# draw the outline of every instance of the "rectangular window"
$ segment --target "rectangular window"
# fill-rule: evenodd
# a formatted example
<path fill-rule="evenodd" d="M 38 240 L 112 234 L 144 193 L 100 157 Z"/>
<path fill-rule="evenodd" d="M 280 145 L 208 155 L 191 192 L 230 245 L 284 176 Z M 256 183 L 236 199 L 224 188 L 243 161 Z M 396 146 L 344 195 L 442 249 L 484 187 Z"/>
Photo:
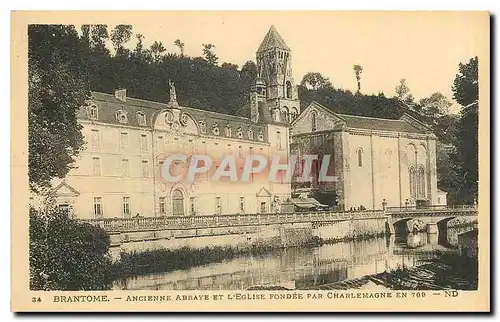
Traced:
<path fill-rule="evenodd" d="M 98 149 L 99 147 L 99 131 L 94 129 L 91 130 L 92 140 L 92 147 Z"/>
<path fill-rule="evenodd" d="M 144 113 L 139 112 L 138 114 L 137 112 L 137 117 L 138 123 L 139 125 L 144 126 L 146 125 L 146 117 Z"/>
<path fill-rule="evenodd" d="M 222 211 L 222 208 L 221 197 L 216 197 L 216 213 L 217 215 L 221 215 Z"/>
<path fill-rule="evenodd" d="M 160 214 L 165 214 L 166 210 L 165 212 L 165 197 L 160 197 L 159 200 L 159 210 Z"/>
<path fill-rule="evenodd" d="M 280 131 L 277 131 L 277 149 L 280 150 L 282 149 L 282 140 Z"/>
<path fill-rule="evenodd" d="M 244 147 L 240 146 L 238 148 L 238 154 L 239 158 L 243 158 L 243 148 Z"/>
<path fill-rule="evenodd" d="M 130 209 L 130 197 L 123 197 L 123 216 L 126 218 L 130 217 L 131 212 Z"/>
<path fill-rule="evenodd" d="M 125 177 L 129 177 L 130 175 L 130 164 L 129 159 L 122 159 L 122 176 Z"/>
<path fill-rule="evenodd" d="M 195 197 L 191 197 L 190 200 L 190 214 L 194 216 L 195 214 L 196 216 L 196 210 Z"/>
<path fill-rule="evenodd" d="M 128 150 L 129 144 L 128 135 L 129 134 L 125 132 L 121 132 L 120 135 L 120 146 L 122 150 Z"/>
<path fill-rule="evenodd" d="M 143 160 L 142 163 L 142 177 L 144 178 L 148 178 L 149 176 L 149 171 L 148 162 L 147 160 Z"/>
<path fill-rule="evenodd" d="M 267 209 L 266 202 L 261 202 L 260 207 L 260 213 L 267 213 Z"/>
<path fill-rule="evenodd" d="M 162 136 L 158 136 L 158 151 L 160 152 L 164 152 L 165 144 L 164 137 Z"/>
<path fill-rule="evenodd" d="M 140 147 L 141 151 L 146 152 L 148 151 L 147 140 L 147 136 L 145 134 L 141 134 L 140 139 Z"/>
<path fill-rule="evenodd" d="M 245 213 L 245 199 L 244 197 L 240 197 L 240 205 L 239 207 L 240 213 Z"/>
<path fill-rule="evenodd" d="M 94 202 L 93 206 L 94 210 L 94 216 L 97 218 L 101 218 L 103 215 L 102 202 L 102 198 L 100 197 L 94 197 Z"/>
<path fill-rule="evenodd" d="M 93 157 L 92 160 L 92 172 L 93 176 L 101 176 L 101 169 L 100 158 L 98 157 Z"/>

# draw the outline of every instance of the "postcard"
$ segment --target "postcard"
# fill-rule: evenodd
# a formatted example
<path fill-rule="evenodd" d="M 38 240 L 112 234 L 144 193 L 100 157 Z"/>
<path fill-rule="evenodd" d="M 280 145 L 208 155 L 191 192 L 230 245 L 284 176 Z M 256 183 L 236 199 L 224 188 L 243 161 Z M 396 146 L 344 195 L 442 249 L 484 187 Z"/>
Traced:
<path fill-rule="evenodd" d="M 489 12 L 293 11 L 16 11 L 11 14 L 12 266 L 11 310 L 18 312 L 47 311 L 234 312 L 238 311 L 325 312 L 409 311 L 488 312 L 490 308 L 490 149 L 490 57 Z"/>

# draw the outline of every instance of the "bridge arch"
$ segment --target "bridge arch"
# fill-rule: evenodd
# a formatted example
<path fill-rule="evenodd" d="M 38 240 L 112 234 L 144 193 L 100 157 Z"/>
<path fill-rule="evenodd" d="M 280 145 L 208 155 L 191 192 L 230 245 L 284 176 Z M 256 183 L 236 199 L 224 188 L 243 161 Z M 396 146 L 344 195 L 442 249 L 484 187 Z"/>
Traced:
<path fill-rule="evenodd" d="M 397 221 L 393 223 L 393 224 L 395 235 L 399 235 L 399 236 L 403 235 L 408 235 L 410 231 L 409 232 L 408 222 L 414 218 L 409 217 L 411 218 L 404 218 Z"/>
<path fill-rule="evenodd" d="M 452 217 L 447 217 L 440 220 L 436 223 L 438 228 L 438 232 L 441 234 L 442 233 L 446 233 L 447 231 L 447 226 L 449 221 L 456 218 L 455 216 L 450 216 Z"/>

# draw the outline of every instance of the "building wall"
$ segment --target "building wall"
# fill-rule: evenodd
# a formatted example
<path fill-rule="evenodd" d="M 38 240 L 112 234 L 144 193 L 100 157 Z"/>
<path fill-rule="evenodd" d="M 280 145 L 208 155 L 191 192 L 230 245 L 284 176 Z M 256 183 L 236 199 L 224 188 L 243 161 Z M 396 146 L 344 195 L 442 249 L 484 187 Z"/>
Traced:
<path fill-rule="evenodd" d="M 73 169 L 69 172 L 65 180 L 68 185 L 76 189 L 80 194 L 77 198 L 59 197 L 61 203 L 72 200 L 74 210 L 81 218 L 94 218 L 94 197 L 102 197 L 103 218 L 123 217 L 123 197 L 130 197 L 130 215 L 152 213 L 153 169 L 151 158 L 151 132 L 143 129 L 92 122 L 81 121 L 85 144 L 85 148 L 80 154 Z M 127 133 L 128 143 L 126 147 L 120 146 L 120 133 Z M 94 158 L 98 158 L 100 165 L 100 175 L 94 172 Z M 140 135 L 145 135 L 147 142 L 146 149 L 141 150 Z M 142 161 L 147 161 L 147 177 L 144 177 L 142 171 Z M 128 160 L 129 170 L 125 172 L 122 163 L 124 159 Z M 98 136 L 98 147 L 93 142 L 93 130 Z M 56 180 L 55 185 L 61 180 Z"/>
<path fill-rule="evenodd" d="M 397 135 L 357 134 L 350 133 L 344 137 L 349 142 L 344 147 L 344 151 L 348 151 L 348 159 L 349 165 L 346 176 L 349 178 L 345 189 L 349 192 L 345 201 L 346 209 L 355 208 L 362 206 L 368 209 L 381 209 L 383 200 L 387 202 L 388 207 L 404 206 L 407 199 L 410 205 L 415 205 L 416 201 L 410 194 L 410 167 L 418 168 L 423 165 L 425 172 L 425 196 L 429 204 L 437 205 L 437 183 L 435 157 L 435 141 L 424 138 L 417 138 L 401 137 Z M 362 152 L 362 166 L 359 166 L 358 151 Z"/>
<path fill-rule="evenodd" d="M 245 159 L 250 154 L 259 154 L 264 156 L 271 162 L 273 155 L 280 154 L 282 164 L 289 161 L 289 132 L 286 126 L 267 125 L 270 135 L 269 142 L 250 141 L 224 137 L 224 127 L 221 127 L 221 135 L 216 137 L 199 133 L 195 119 L 190 119 L 181 132 L 171 131 L 163 125 L 164 114 L 159 113 L 153 131 L 129 126 L 121 126 L 81 120 L 82 130 L 86 144 L 74 167 L 63 181 L 79 192 L 78 196 L 67 195 L 61 190 L 58 197 L 58 202 L 71 204 L 74 212 L 79 218 L 95 218 L 94 209 L 94 197 L 100 197 L 103 218 L 126 217 L 123 212 L 123 197 L 129 197 L 130 216 L 140 215 L 145 216 L 171 215 L 173 211 L 172 195 L 175 189 L 182 191 L 184 214 L 191 215 L 191 204 L 193 204 L 195 215 L 215 214 L 219 208 L 221 214 L 254 213 L 276 211 L 275 197 L 284 200 L 290 197 L 290 183 L 285 181 L 281 182 L 269 182 L 268 175 L 269 165 L 262 174 L 250 175 L 250 182 L 240 182 Z M 196 177 L 195 182 L 167 182 L 162 175 L 162 162 L 171 154 L 184 154 L 188 156 L 195 154 L 205 154 L 210 156 L 214 163 L 210 172 Z M 231 182 L 226 178 L 214 183 L 211 179 L 221 160 L 228 155 L 235 156 L 238 182 Z M 94 173 L 93 158 L 99 158 L 100 168 L 100 176 Z M 125 148 L 121 144 L 122 133 L 127 133 L 127 143 Z M 141 134 L 146 136 L 146 148 L 141 149 Z M 143 176 L 143 162 L 147 162 L 147 177 Z M 124 171 L 122 160 L 128 160 L 128 171 Z M 164 213 L 160 212 L 160 201 L 164 204 Z M 282 142 L 278 143 L 278 130 Z M 261 202 L 266 202 L 265 207 L 261 207 Z M 55 187 L 61 180 L 59 180 L 54 182 Z M 239 206 L 242 200 L 244 209 Z M 98 133 L 97 147 L 95 137 Z"/>

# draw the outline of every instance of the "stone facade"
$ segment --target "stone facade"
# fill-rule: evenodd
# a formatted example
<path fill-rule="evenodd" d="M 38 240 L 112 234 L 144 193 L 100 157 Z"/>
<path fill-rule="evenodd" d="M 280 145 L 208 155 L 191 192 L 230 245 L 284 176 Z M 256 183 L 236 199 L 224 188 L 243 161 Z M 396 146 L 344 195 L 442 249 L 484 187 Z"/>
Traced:
<path fill-rule="evenodd" d="M 439 205 L 438 198 L 436 164 L 436 138 L 430 129 L 418 121 L 407 115 L 398 120 L 380 119 L 348 115 L 337 114 L 313 101 L 292 124 L 292 154 L 298 154 L 331 155 L 330 166 L 337 179 L 337 183 L 319 182 L 315 178 L 318 168 L 313 165 L 311 182 L 307 184 L 295 182 L 294 187 L 308 186 L 313 191 L 330 191 L 340 206 L 346 210 L 362 208 L 371 209 L 382 209 L 384 202 L 387 207 L 413 206 L 418 204 Z M 300 175 L 300 170 L 296 176 Z"/>

